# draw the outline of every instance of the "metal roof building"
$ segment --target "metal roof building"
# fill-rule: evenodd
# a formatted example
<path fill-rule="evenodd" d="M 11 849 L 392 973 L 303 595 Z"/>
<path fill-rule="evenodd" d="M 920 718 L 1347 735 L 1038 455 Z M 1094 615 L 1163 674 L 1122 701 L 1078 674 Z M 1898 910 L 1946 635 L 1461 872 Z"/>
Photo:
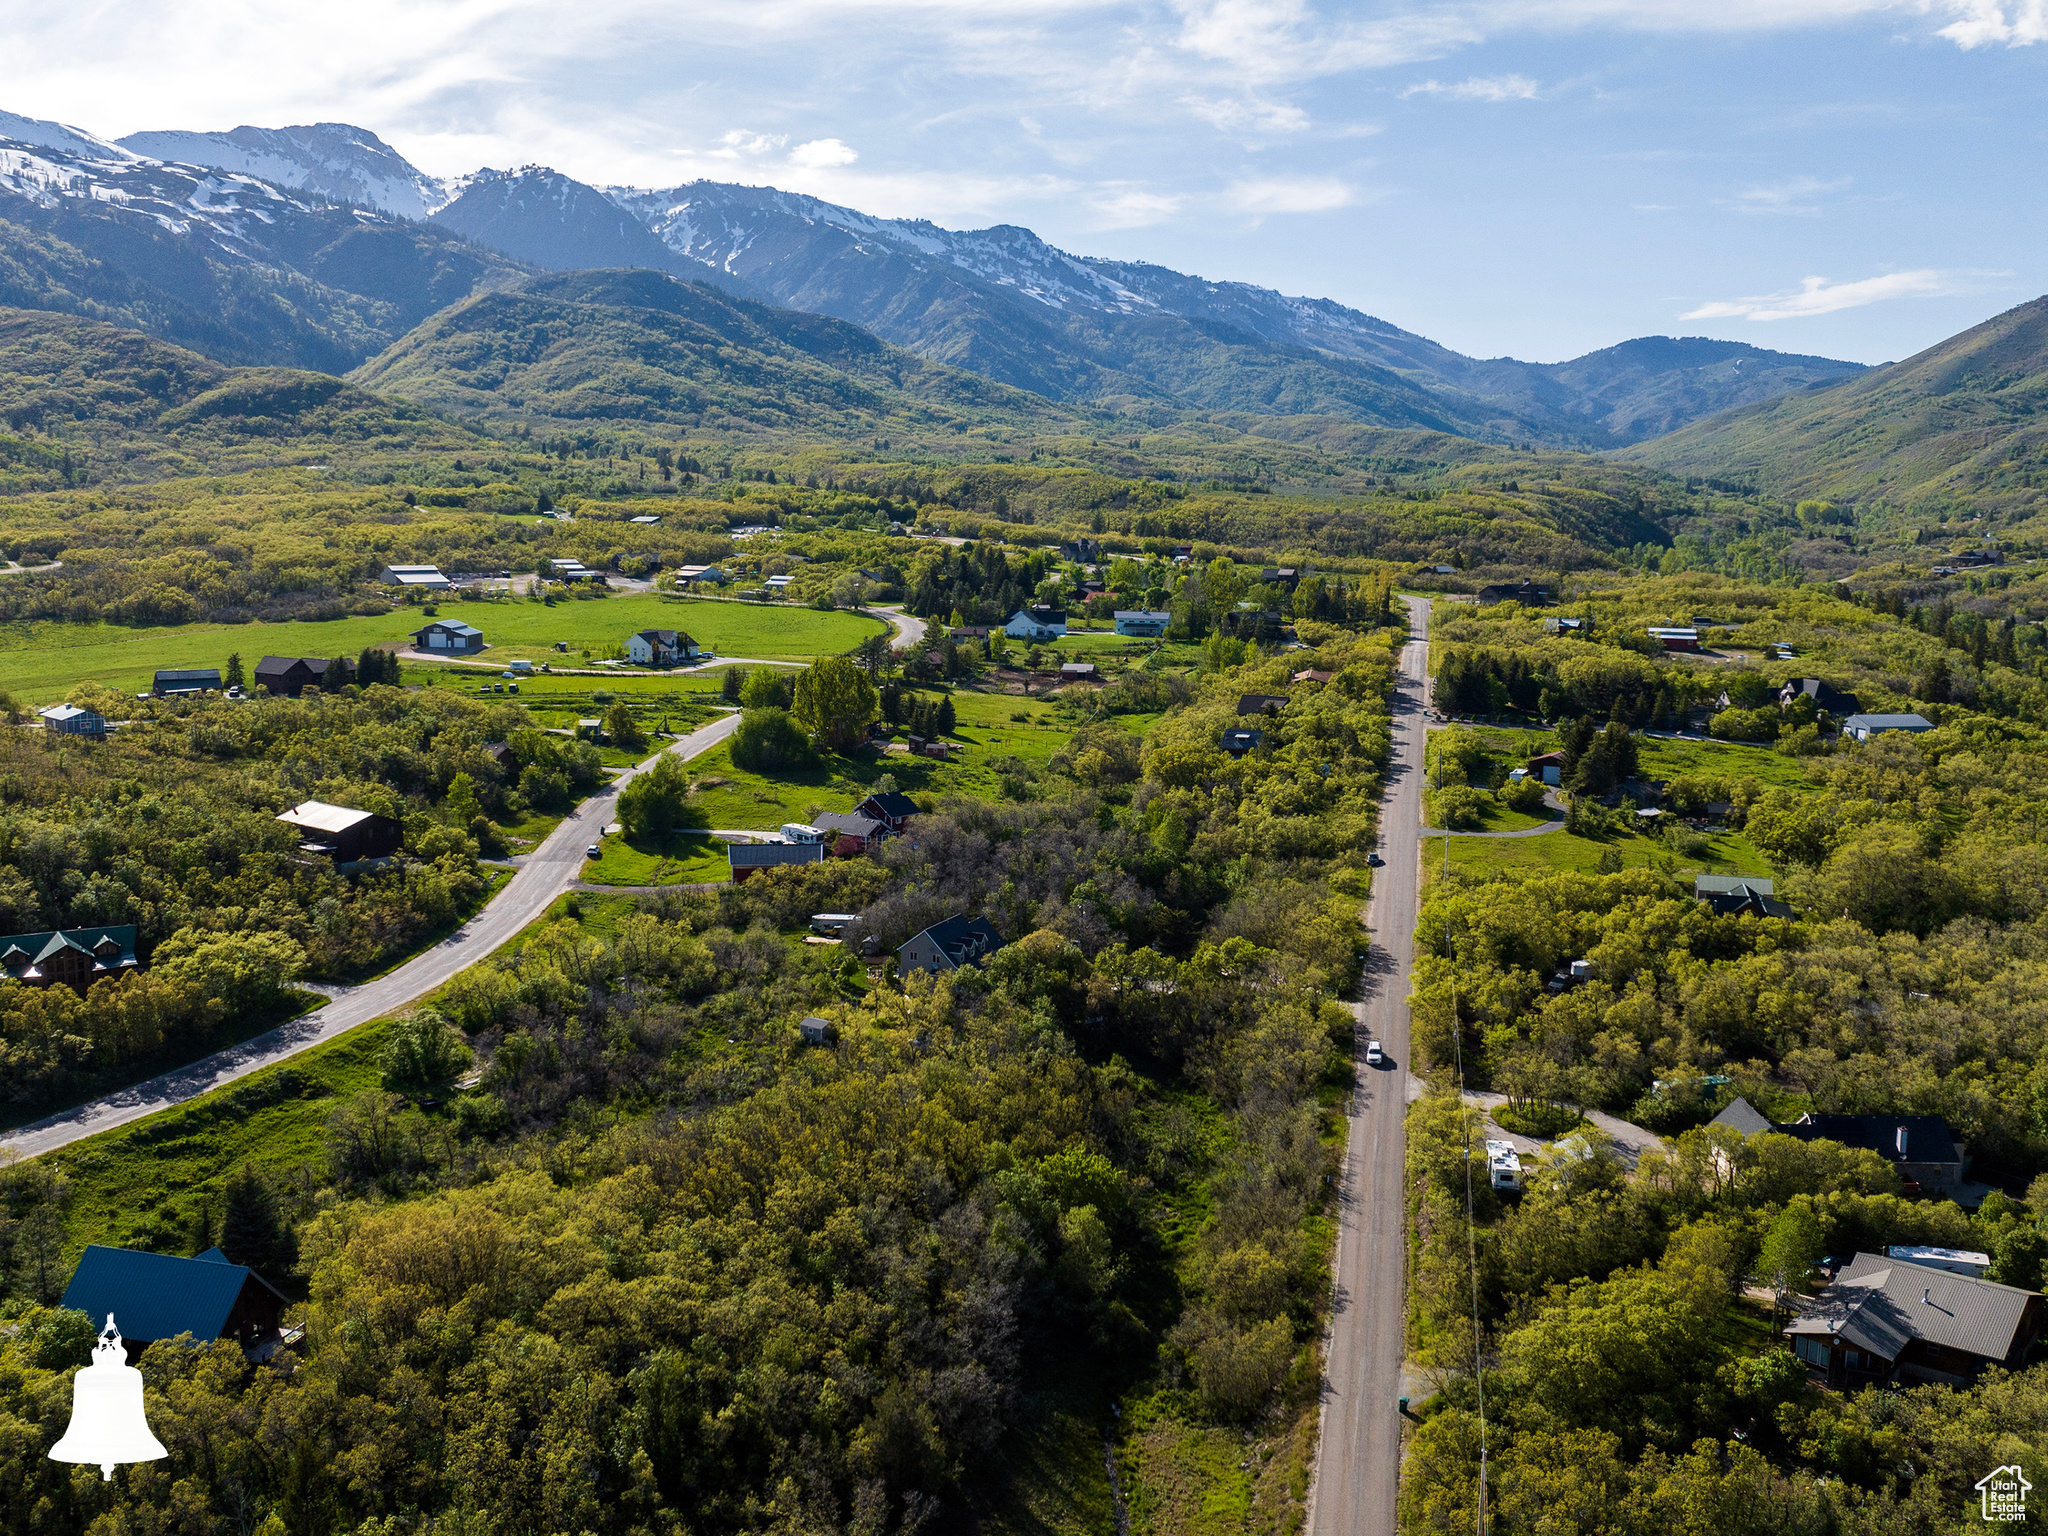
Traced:
<path fill-rule="evenodd" d="M 1856 1382 L 1885 1379 L 1895 1373 L 1907 1379 L 1961 1385 L 1987 1364 L 2017 1365 L 2040 1330 L 2041 1294 L 1971 1278 L 1921 1264 L 1859 1252 L 1849 1267 L 1784 1331 L 1800 1357 L 1826 1371 L 1831 1381 Z"/>
<path fill-rule="evenodd" d="M 112 1312 L 125 1342 L 138 1350 L 149 1343 L 189 1333 L 199 1343 L 230 1337 L 252 1347 L 277 1334 L 286 1300 L 281 1293 L 250 1268 L 229 1263 L 217 1248 L 197 1259 L 92 1244 L 86 1248 L 60 1305 L 86 1312 L 99 1322 Z"/>

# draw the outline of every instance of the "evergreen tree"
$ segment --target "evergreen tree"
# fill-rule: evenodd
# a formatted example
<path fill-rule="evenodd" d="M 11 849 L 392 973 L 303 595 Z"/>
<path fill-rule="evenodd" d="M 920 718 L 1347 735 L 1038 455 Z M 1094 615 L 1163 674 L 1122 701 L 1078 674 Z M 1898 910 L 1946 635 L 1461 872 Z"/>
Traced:
<path fill-rule="evenodd" d="M 728 668 L 723 674 L 721 682 L 721 697 L 724 702 L 734 704 L 741 702 L 747 674 L 743 668 Z"/>
<path fill-rule="evenodd" d="M 251 1165 L 245 1163 L 241 1170 L 229 1178 L 225 1187 L 220 1246 L 231 1263 L 244 1264 L 267 1276 L 280 1276 L 290 1270 L 297 1258 L 296 1242 L 280 1212 L 278 1199 L 270 1183 Z"/>
<path fill-rule="evenodd" d="M 244 687 L 246 682 L 242 659 L 238 652 L 229 654 L 224 673 L 224 687 Z"/>
<path fill-rule="evenodd" d="M 349 664 L 344 657 L 331 658 L 322 674 L 321 685 L 324 692 L 331 693 L 338 692 L 351 681 Z"/>

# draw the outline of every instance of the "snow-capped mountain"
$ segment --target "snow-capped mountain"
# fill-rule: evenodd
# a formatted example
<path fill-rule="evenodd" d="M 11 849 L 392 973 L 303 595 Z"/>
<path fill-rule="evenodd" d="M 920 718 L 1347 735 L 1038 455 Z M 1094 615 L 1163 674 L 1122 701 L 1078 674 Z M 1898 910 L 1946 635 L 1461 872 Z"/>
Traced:
<path fill-rule="evenodd" d="M 347 124 L 134 134 L 114 144 L 75 127 L 0 113 L 0 217 L 72 235 L 108 293 L 133 288 L 145 298 L 85 299 L 68 260 L 33 253 L 24 270 L 50 269 L 0 300 L 35 307 L 125 306 L 157 333 L 235 362 L 311 326 L 294 360 L 358 361 L 432 310 L 513 275 L 513 262 L 554 270 L 641 267 L 708 281 L 749 299 L 850 321 L 903 348 L 1051 398 L 1157 409 L 1321 416 L 1580 447 L 1619 447 L 1710 413 L 1861 371 L 1854 365 L 1696 338 L 1644 338 L 1558 365 L 1469 357 L 1335 301 L 1066 252 L 1017 225 L 956 232 L 922 220 L 884 219 L 797 193 L 703 181 L 663 190 L 591 186 L 542 166 L 482 171 L 446 182 L 424 174 L 373 133 Z M 168 282 L 185 310 L 175 312 L 145 295 Z M 90 231 L 116 224 L 129 239 L 95 244 Z M 291 282 L 312 283 L 315 302 L 286 294 Z M 137 256 L 136 231 L 156 256 Z"/>
<path fill-rule="evenodd" d="M 513 264 L 446 231 L 364 207 L 339 204 L 246 172 L 155 158 L 62 124 L 0 114 L 0 220 L 10 226 L 0 267 L 0 305 L 91 314 L 180 343 L 227 363 L 286 363 L 340 373 L 357 365 L 432 312 L 519 272 Z"/>
<path fill-rule="evenodd" d="M 372 132 L 346 124 L 324 123 L 272 129 L 242 126 L 226 132 L 146 131 L 126 136 L 118 144 L 139 156 L 247 174 L 289 189 L 311 192 L 413 219 L 422 219 L 446 204 L 453 193 L 443 182 L 418 170 Z"/>

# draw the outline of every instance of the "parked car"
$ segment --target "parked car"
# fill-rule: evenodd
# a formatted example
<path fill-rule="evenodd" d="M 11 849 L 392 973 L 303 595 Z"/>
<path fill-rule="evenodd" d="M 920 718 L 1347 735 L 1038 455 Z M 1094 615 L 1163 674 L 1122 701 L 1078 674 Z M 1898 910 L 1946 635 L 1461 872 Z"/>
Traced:
<path fill-rule="evenodd" d="M 1368 866 L 1374 868 L 1383 867 L 1385 860 L 1376 852 L 1369 852 L 1367 860 Z"/>
<path fill-rule="evenodd" d="M 601 846 L 598 844 L 591 844 L 586 851 L 587 857 L 591 859 L 596 859 L 601 858 L 602 854 Z"/>
<path fill-rule="evenodd" d="M 1385 1060 L 1380 1042 L 1375 1039 L 1368 1042 L 1366 1054 L 1366 1061 L 1368 1066 L 1377 1067 L 1381 1066 Z"/>

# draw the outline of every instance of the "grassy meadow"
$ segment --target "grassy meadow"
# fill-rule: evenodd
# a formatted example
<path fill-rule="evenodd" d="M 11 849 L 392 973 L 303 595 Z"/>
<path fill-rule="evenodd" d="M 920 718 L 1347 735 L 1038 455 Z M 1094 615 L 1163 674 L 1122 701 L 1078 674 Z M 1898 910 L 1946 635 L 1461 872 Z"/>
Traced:
<path fill-rule="evenodd" d="M 406 606 L 385 613 L 319 621 L 233 625 L 205 623 L 149 628 L 39 621 L 0 625 L 0 687 L 26 705 L 59 701 L 78 683 L 92 681 L 126 692 L 144 692 L 157 668 L 224 666 L 229 653 L 239 653 L 250 672 L 262 655 L 354 656 L 368 646 L 400 643 L 428 621 L 418 607 Z M 726 655 L 796 663 L 849 650 L 886 626 L 859 614 L 631 594 L 600 599 L 447 601 L 438 605 L 438 618 L 469 623 L 483 632 L 488 648 L 477 660 L 504 662 L 516 659 L 587 666 L 583 651 L 602 652 L 643 628 L 682 629 L 707 648 Z M 570 646 L 566 657 L 552 648 L 560 641 Z"/>

